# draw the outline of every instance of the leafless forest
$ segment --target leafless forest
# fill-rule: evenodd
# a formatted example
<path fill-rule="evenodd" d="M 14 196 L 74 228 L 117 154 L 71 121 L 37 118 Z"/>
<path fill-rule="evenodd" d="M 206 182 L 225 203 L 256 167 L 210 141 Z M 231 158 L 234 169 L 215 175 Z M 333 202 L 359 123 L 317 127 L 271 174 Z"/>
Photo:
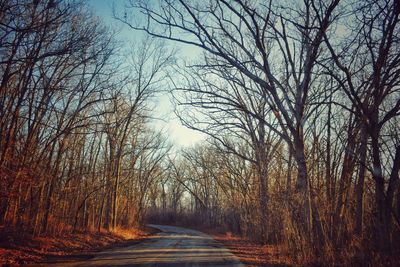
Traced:
<path fill-rule="evenodd" d="M 121 49 L 114 32 L 82 2 L 65 0 L 0 0 L 0 229 L 16 229 L 23 236 L 58 235 L 79 230 L 96 231 L 140 226 L 148 221 L 185 224 L 222 229 L 264 244 L 275 244 L 301 264 L 380 266 L 398 264 L 394 259 L 400 250 L 400 4 L 397 0 L 297 0 L 275 1 L 219 0 L 126 0 L 123 7 L 113 9 L 114 20 L 128 28 L 131 35 L 142 34 L 143 38 L 128 51 Z M 174 148 L 166 135 L 152 126 L 153 98 L 168 91 L 176 107 L 176 114 L 185 126 L 204 133 L 208 138 L 194 147 Z M 195 59 L 183 62 L 179 49 L 173 49 L 177 44 L 200 52 Z"/>

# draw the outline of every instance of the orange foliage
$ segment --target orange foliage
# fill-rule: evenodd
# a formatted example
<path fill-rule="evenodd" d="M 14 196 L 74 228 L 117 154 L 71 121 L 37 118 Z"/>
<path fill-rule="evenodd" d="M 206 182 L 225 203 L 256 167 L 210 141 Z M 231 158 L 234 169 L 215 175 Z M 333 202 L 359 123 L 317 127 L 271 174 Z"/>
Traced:
<path fill-rule="evenodd" d="M 115 231 L 109 232 L 103 229 L 99 232 L 91 231 L 84 231 L 76 233 L 64 234 L 58 236 L 32 237 L 21 239 L 17 232 L 3 229 L 5 228 L 0 227 L 0 266 L 7 265 L 19 265 L 31 262 L 36 262 L 48 257 L 56 257 L 68 255 L 87 255 L 92 252 L 107 248 L 117 243 L 122 244 L 128 244 L 129 240 L 139 239 L 148 233 L 145 230 L 117 228 Z"/>
<path fill-rule="evenodd" d="M 136 228 L 129 228 L 117 227 L 116 229 L 112 230 L 112 234 L 121 238 L 125 240 L 134 239 L 135 239 L 146 234 L 144 231 Z"/>

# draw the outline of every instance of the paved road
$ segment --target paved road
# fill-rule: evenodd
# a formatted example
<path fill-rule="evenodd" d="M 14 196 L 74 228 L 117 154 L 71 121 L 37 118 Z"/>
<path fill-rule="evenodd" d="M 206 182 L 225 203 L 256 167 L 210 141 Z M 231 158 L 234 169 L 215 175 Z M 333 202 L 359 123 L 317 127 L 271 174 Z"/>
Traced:
<path fill-rule="evenodd" d="M 88 260 L 80 262 L 59 263 L 51 265 L 40 265 L 43 266 L 94 266 L 161 266 L 165 267 L 170 266 L 231 266 L 240 267 L 244 266 L 239 261 L 229 250 L 223 247 L 209 236 L 201 232 L 180 227 L 157 225 L 149 225 L 149 226 L 160 229 L 161 232 L 134 246 L 113 249 L 101 252 L 97 254 L 92 258 Z"/>

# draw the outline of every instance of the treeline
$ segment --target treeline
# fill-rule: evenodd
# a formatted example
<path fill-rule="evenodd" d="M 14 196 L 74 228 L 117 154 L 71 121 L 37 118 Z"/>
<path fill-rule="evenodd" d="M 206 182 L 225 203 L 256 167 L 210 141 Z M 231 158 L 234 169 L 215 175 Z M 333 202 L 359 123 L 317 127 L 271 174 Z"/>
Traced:
<path fill-rule="evenodd" d="M 178 75 L 172 88 L 179 116 L 186 125 L 210 136 L 209 144 L 186 150 L 175 160 L 171 160 L 168 202 L 162 189 L 158 201 L 161 211 L 170 210 L 187 214 L 189 210 L 195 220 L 213 227 L 221 225 L 234 232 L 266 242 L 284 243 L 292 255 L 307 262 L 314 261 L 331 265 L 339 263 L 390 264 L 379 257 L 398 254 L 400 237 L 400 193 L 399 180 L 400 158 L 400 8 L 399 1 L 390 0 L 352 1 L 342 0 L 320 1 L 313 0 L 295 1 L 177 1 L 129 1 L 128 13 L 141 14 L 143 20 L 120 16 L 133 30 L 144 31 L 149 35 L 195 47 L 203 52 L 201 57 L 177 69 Z"/>
<path fill-rule="evenodd" d="M 17 229 L 21 235 L 28 234 L 38 235 L 59 234 L 80 229 L 99 230 L 103 228 L 112 230 L 120 226 L 134 226 L 141 222 L 151 190 L 163 169 L 161 162 L 169 149 L 164 138 L 149 126 L 150 101 L 158 89 L 165 74 L 164 69 L 173 61 L 173 56 L 160 43 L 148 38 L 136 44 L 129 53 L 119 48 L 113 32 L 91 13 L 86 5 L 81 1 L 48 0 L 44 1 L 18 0 L 0 0 L 0 225 L 5 229 Z"/>
<path fill-rule="evenodd" d="M 283 245 L 291 255 L 303 263 L 381 265 L 394 264 L 400 248 L 400 120 L 400 4 L 394 0 L 269 1 L 151 1 L 129 0 L 121 17 L 116 10 L 114 16 L 134 29 L 150 35 L 128 52 L 121 50 L 113 33 L 79 1 L 0 0 L 0 226 L 4 229 L 18 229 L 21 234 L 43 235 L 83 229 L 98 230 L 141 224 L 150 209 L 152 220 L 173 221 L 182 218 L 211 227 L 219 227 L 262 242 Z M 193 148 L 184 149 L 180 155 L 171 154 L 165 138 L 150 127 L 151 100 L 158 90 L 166 88 L 166 81 L 170 81 L 177 114 L 185 125 L 208 135 L 208 141 Z M 183 65 L 175 64 L 174 55 L 162 43 L 162 38 L 195 47 L 203 52 L 200 57 Z M 171 65 L 176 66 L 172 76 L 165 72 Z"/>

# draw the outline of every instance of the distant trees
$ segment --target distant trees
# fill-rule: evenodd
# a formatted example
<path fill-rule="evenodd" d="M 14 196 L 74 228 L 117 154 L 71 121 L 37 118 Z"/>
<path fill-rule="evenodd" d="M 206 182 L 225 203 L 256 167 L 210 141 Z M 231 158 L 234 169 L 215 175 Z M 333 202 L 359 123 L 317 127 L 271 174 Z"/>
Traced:
<path fill-rule="evenodd" d="M 339 2 L 335 0 L 328 5 L 317 7 L 318 3 L 313 3 L 315 9 L 311 9 L 311 2 L 304 2 L 301 9 L 290 12 L 288 16 L 275 13 L 272 6 L 254 5 L 242 2 L 229 2 L 223 1 L 209 2 L 204 9 L 198 5 L 180 1 L 178 7 L 172 8 L 173 3 L 168 2 L 160 3 L 160 7 L 151 9 L 146 2 L 132 2 L 132 6 L 140 9 L 151 22 L 145 26 L 128 24 L 133 28 L 143 30 L 154 36 L 173 40 L 197 46 L 205 50 L 204 63 L 200 67 L 208 71 L 194 70 L 196 77 L 189 77 L 185 92 L 192 94 L 182 103 L 216 111 L 207 113 L 213 123 L 221 127 L 245 129 L 255 151 L 254 159 L 258 166 L 260 181 L 260 195 L 261 207 L 267 206 L 268 198 L 268 160 L 267 153 L 273 149 L 266 139 L 265 127 L 268 127 L 287 142 L 298 167 L 297 190 L 302 208 L 300 224 L 304 224 L 306 231 L 311 232 L 311 201 L 309 191 L 303 132 L 306 118 L 305 105 L 309 97 L 314 68 L 323 38 L 323 34 L 330 25 L 332 13 Z M 180 35 L 167 35 L 162 32 L 174 32 L 191 35 L 183 40 Z M 263 221 L 267 221 L 268 215 L 262 211 Z M 226 115 L 233 117 L 233 121 L 227 119 Z M 218 78 L 222 79 L 228 83 L 221 83 Z M 159 12 L 168 9 L 168 13 Z M 197 128 L 195 123 L 190 125 Z"/>
<path fill-rule="evenodd" d="M 270 1 L 186 1 L 182 0 L 154 1 L 128 0 L 126 12 L 116 18 L 134 29 L 148 33 L 141 43 L 134 44 L 130 63 L 127 55 L 121 56 L 112 33 L 79 1 L 0 0 L 0 224 L 36 235 L 84 229 L 110 229 L 143 223 L 150 210 L 153 218 L 182 216 L 188 221 L 194 218 L 210 227 L 219 226 L 262 242 L 278 242 L 299 259 L 320 261 L 324 264 L 372 262 L 382 256 L 394 255 L 399 250 L 400 224 L 400 121 L 400 4 L 395 0 L 361 1 L 345 0 L 317 1 L 313 0 L 274 2 Z M 160 89 L 168 86 L 167 80 L 171 82 L 177 114 L 185 125 L 209 135 L 207 142 L 173 156 L 164 136 L 150 128 L 151 99 Z M 173 74 L 165 72 L 175 62 L 173 53 L 167 49 L 162 40 L 173 41 L 200 49 L 201 56 L 189 64 L 176 66 Z"/>
<path fill-rule="evenodd" d="M 0 77 L 1 81 L 0 94 L 0 224 L 21 229 L 22 233 L 44 234 L 81 229 L 98 229 L 105 227 L 112 230 L 119 226 L 128 226 L 139 223 L 138 218 L 144 214 L 150 185 L 160 178 L 161 162 L 169 148 L 162 137 L 148 127 L 149 101 L 157 91 L 164 74 L 165 68 L 173 62 L 173 54 L 166 50 L 161 43 L 148 38 L 134 48 L 131 63 L 121 64 L 113 34 L 95 18 L 81 1 L 28 1 L 0 1 Z"/>
<path fill-rule="evenodd" d="M 348 259 L 343 253 L 346 245 L 356 253 L 363 247 L 374 244 L 375 250 L 389 254 L 398 249 L 396 242 L 399 238 L 398 219 L 399 179 L 399 65 L 399 4 L 393 0 L 371 1 L 287 1 L 283 3 L 242 1 L 141 1 L 129 0 L 127 12 L 138 12 L 142 20 L 126 16 L 119 18 L 133 29 L 143 31 L 152 36 L 198 47 L 204 53 L 197 61 L 181 69 L 179 78 L 175 79 L 173 91 L 181 119 L 186 125 L 209 135 L 212 145 L 185 153 L 183 168 L 196 170 L 187 177 L 185 184 L 194 201 L 218 198 L 217 213 L 227 215 L 233 210 L 238 219 L 237 231 L 241 233 L 245 223 L 250 223 L 264 242 L 273 239 L 287 244 L 305 259 L 323 257 L 331 264 Z M 235 189 L 243 193 L 237 202 L 249 203 L 247 207 L 260 207 L 249 216 L 237 204 L 233 208 L 223 199 L 231 198 Z M 231 166 L 240 161 L 243 174 Z M 224 224 L 221 216 L 214 213 L 214 220 Z M 236 181 L 226 191 L 226 186 L 237 174 Z M 372 254 L 364 254 L 362 261 L 371 260 Z M 375 232 L 372 240 L 366 234 L 369 230 Z M 216 188 L 207 185 L 214 184 Z"/>

